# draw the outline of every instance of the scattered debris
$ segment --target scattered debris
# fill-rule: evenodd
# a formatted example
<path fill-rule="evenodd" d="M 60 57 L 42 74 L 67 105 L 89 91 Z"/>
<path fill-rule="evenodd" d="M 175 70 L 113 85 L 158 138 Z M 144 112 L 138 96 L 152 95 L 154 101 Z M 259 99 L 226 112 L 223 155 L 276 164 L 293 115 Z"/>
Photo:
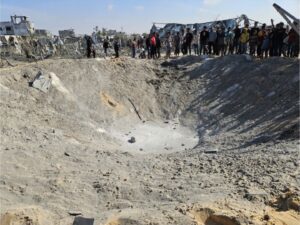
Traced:
<path fill-rule="evenodd" d="M 137 142 L 136 141 L 135 137 L 131 137 L 128 141 L 128 142 L 133 144 L 133 143 Z"/>
<path fill-rule="evenodd" d="M 128 99 L 129 101 L 133 107 L 140 120 L 142 121 L 142 119 L 140 115 L 138 110 L 133 102 L 129 97 Z"/>
<path fill-rule="evenodd" d="M 46 93 L 48 92 L 51 86 L 51 82 L 52 80 L 50 76 L 48 76 L 44 75 L 40 70 L 34 79 L 31 85 L 35 88 L 38 89 L 43 92 Z"/>

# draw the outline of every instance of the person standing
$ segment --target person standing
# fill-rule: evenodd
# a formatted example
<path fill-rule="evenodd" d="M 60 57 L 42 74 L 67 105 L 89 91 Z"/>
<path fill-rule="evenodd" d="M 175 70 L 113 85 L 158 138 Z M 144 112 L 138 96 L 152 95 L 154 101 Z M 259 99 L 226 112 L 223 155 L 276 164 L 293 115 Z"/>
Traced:
<path fill-rule="evenodd" d="M 259 28 L 257 26 L 258 22 L 255 22 L 253 29 L 252 27 L 250 31 L 249 41 L 250 55 L 254 56 L 258 45 L 258 38 Z"/>
<path fill-rule="evenodd" d="M 166 50 L 166 57 L 167 59 L 170 58 L 171 54 L 172 46 L 172 37 L 170 32 L 167 32 L 166 41 L 165 40 Z"/>
<path fill-rule="evenodd" d="M 204 26 L 202 31 L 200 33 L 200 49 L 199 54 L 201 55 L 203 51 L 203 54 L 208 54 L 207 48 L 207 44 L 209 35 L 209 31 L 208 33 L 207 28 L 208 27 Z"/>
<path fill-rule="evenodd" d="M 136 52 L 137 42 L 135 36 L 133 40 L 131 43 L 132 57 L 133 58 L 135 58 L 136 54 Z"/>
<path fill-rule="evenodd" d="M 260 57 L 261 59 L 264 58 L 264 55 L 266 59 L 267 58 L 270 50 L 271 40 L 270 35 L 271 37 L 271 30 L 267 30 L 266 32 L 265 30 L 265 33 L 263 41 L 261 48 L 261 52 Z"/>
<path fill-rule="evenodd" d="M 228 52 L 229 54 L 233 54 L 234 50 L 234 33 L 231 28 L 232 27 L 228 27 L 228 29 L 225 37 L 226 41 L 226 50 L 228 47 Z"/>
<path fill-rule="evenodd" d="M 239 42 L 241 34 L 241 29 L 240 31 L 239 25 L 236 25 L 235 29 L 233 30 L 234 32 L 234 46 L 235 52 L 236 54 L 240 54 L 240 42 Z"/>
<path fill-rule="evenodd" d="M 266 34 L 266 29 L 265 31 L 266 25 L 267 24 L 263 24 L 260 31 L 258 33 L 257 49 L 257 53 L 258 57 L 262 58 L 262 47 Z"/>
<path fill-rule="evenodd" d="M 145 43 L 147 54 L 148 59 L 152 58 L 151 57 L 151 47 L 150 38 L 151 40 L 150 35 L 147 35 L 145 42 Z"/>
<path fill-rule="evenodd" d="M 161 41 L 159 35 L 159 33 L 156 33 L 155 37 L 156 39 L 156 52 L 157 58 L 160 58 L 161 56 L 160 50 L 161 48 Z"/>
<path fill-rule="evenodd" d="M 174 54 L 175 56 L 179 56 L 180 52 L 180 34 L 181 33 L 177 32 L 173 39 L 175 49 Z"/>
<path fill-rule="evenodd" d="M 119 52 L 120 46 L 118 38 L 115 38 L 114 43 L 115 58 L 119 58 Z"/>
<path fill-rule="evenodd" d="M 150 47 L 151 55 L 150 53 L 151 57 L 149 58 L 155 59 L 156 57 L 156 35 L 157 34 L 153 33 L 150 40 Z"/>
<path fill-rule="evenodd" d="M 240 41 L 240 54 L 246 54 L 247 52 L 247 44 L 249 40 L 249 34 L 247 28 L 243 28 L 242 32 L 240 36 L 239 43 Z"/>
<path fill-rule="evenodd" d="M 221 56 L 224 56 L 225 54 L 225 33 L 224 28 L 218 28 L 217 37 L 217 42 L 216 40 L 217 46 L 217 55 L 220 55 L 221 52 Z"/>
<path fill-rule="evenodd" d="M 299 51 L 299 36 L 293 28 L 289 31 L 288 36 L 288 54 L 287 52 L 288 57 L 298 57 Z"/>
<path fill-rule="evenodd" d="M 199 39 L 198 35 L 197 30 L 195 30 L 193 36 L 192 47 L 193 45 L 194 53 L 195 55 L 199 55 Z"/>
<path fill-rule="evenodd" d="M 185 36 L 185 41 L 188 53 L 189 53 L 190 56 L 191 54 L 191 47 L 193 39 L 193 35 L 190 30 L 190 28 L 187 28 L 187 32 Z"/>
<path fill-rule="evenodd" d="M 105 55 L 106 58 L 108 54 L 108 52 L 107 51 L 109 47 L 109 44 L 108 37 L 106 37 L 103 43 L 103 47 Z"/>
<path fill-rule="evenodd" d="M 91 37 L 90 36 L 86 36 L 86 40 L 87 50 L 87 58 L 90 58 L 91 56 L 93 46 L 93 42 Z"/>
<path fill-rule="evenodd" d="M 216 31 L 212 28 L 210 28 L 210 30 L 208 40 L 208 46 L 209 54 L 212 54 L 212 49 L 213 51 L 213 53 L 216 54 L 216 43 L 217 35 Z"/>

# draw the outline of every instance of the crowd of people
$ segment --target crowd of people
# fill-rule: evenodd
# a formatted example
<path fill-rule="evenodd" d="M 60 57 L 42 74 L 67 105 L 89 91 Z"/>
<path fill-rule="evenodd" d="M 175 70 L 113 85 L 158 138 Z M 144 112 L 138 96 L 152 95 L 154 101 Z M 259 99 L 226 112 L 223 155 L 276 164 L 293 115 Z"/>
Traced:
<path fill-rule="evenodd" d="M 156 59 L 161 57 L 162 48 L 164 50 L 166 58 L 170 58 L 173 52 L 174 56 L 191 54 L 200 55 L 214 55 L 223 56 L 229 54 L 249 54 L 261 58 L 265 58 L 275 56 L 294 57 L 298 57 L 299 53 L 299 34 L 292 28 L 290 29 L 282 23 L 274 25 L 272 20 L 272 26 L 266 26 L 266 23 L 259 26 L 257 22 L 251 27 L 247 24 L 241 28 L 237 24 L 235 28 L 219 26 L 209 28 L 205 26 L 200 31 L 192 30 L 188 28 L 175 33 L 167 32 L 162 38 L 157 31 L 143 37 L 142 36 L 136 37 L 128 41 L 128 46 L 131 50 L 131 55 L 134 59 L 135 57 L 143 58 Z M 118 40 L 114 40 L 112 45 L 115 51 L 115 56 L 119 58 L 119 50 L 120 48 Z M 103 49 L 107 57 L 107 50 L 110 46 L 109 40 L 106 38 L 103 43 Z M 88 50 L 88 58 L 91 54 L 91 50 Z"/>

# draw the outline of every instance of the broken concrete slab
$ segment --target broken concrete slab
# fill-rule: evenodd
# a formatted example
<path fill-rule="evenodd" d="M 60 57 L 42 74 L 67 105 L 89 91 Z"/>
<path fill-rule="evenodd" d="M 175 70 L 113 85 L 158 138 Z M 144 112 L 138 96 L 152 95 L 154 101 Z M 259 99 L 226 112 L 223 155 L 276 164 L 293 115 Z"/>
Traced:
<path fill-rule="evenodd" d="M 76 217 L 75 218 L 73 224 L 74 225 L 93 225 L 94 223 L 94 219 L 92 218 Z"/>
<path fill-rule="evenodd" d="M 51 82 L 52 80 L 51 76 L 48 76 L 44 74 L 43 74 L 40 70 L 34 79 L 34 81 L 32 83 L 32 87 L 33 87 L 40 90 L 41 91 L 45 93 L 47 93 L 49 90 L 51 86 Z"/>

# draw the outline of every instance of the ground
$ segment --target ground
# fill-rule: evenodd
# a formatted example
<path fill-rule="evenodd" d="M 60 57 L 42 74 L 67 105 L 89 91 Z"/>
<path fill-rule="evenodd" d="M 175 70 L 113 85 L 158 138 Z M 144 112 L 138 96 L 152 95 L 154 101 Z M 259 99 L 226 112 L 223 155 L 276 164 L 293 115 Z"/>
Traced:
<path fill-rule="evenodd" d="M 299 60 L 279 58 L 258 60 L 245 55 L 236 55 L 214 58 L 190 56 L 169 60 L 136 60 L 128 58 L 112 59 L 51 59 L 30 63 L 11 62 L 0 69 L 1 151 L 0 179 L 1 225 L 17 225 L 26 224 L 37 225 L 72 224 L 76 214 L 95 219 L 95 225 L 122 225 L 131 224 L 152 225 L 177 224 L 188 225 L 283 224 L 296 225 L 300 219 L 299 178 Z M 30 85 L 39 71 L 47 77 L 51 77 L 52 85 L 47 94 Z"/>

